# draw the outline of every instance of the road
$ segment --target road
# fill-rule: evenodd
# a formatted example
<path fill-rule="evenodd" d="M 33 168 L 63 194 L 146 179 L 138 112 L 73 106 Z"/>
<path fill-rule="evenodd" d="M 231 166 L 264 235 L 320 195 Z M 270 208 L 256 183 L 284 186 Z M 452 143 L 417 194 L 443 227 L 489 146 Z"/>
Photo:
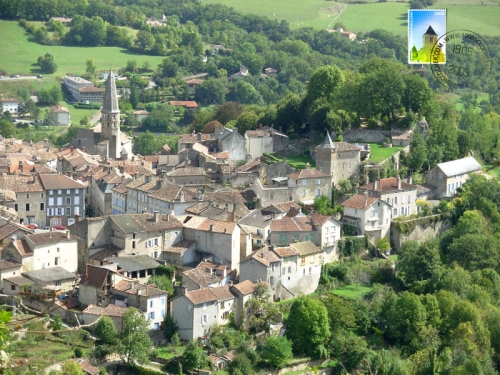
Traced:
<path fill-rule="evenodd" d="M 9 81 L 24 80 L 28 80 L 37 79 L 37 76 L 21 76 L 18 78 L 12 78 L 9 76 L 4 76 L 2 77 L 4 78 L 0 79 L 0 83 L 2 81 Z"/>

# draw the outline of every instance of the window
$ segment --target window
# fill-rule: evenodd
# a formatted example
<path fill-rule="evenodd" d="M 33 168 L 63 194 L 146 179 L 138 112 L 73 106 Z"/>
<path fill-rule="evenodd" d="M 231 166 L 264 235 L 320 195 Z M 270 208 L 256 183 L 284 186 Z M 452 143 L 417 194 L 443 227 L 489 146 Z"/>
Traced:
<path fill-rule="evenodd" d="M 62 194 L 62 190 L 60 189 L 59 188 L 57 193 L 58 195 Z"/>
<path fill-rule="evenodd" d="M 206 310 L 207 304 L 205 303 L 203 303 L 203 310 Z"/>
<path fill-rule="evenodd" d="M 394 204 L 398 204 L 398 199 L 396 196 L 394 199 Z"/>
<path fill-rule="evenodd" d="M 132 241 L 132 248 L 134 248 L 135 250 L 136 246 L 136 241 Z"/>
<path fill-rule="evenodd" d="M 408 195 L 408 203 L 411 203 L 411 195 Z"/>
<path fill-rule="evenodd" d="M 71 203 L 71 197 L 66 197 L 66 205 L 70 205 Z"/>
<path fill-rule="evenodd" d="M 154 245 L 157 246 L 158 246 L 158 238 L 155 238 L 154 241 Z"/>
<path fill-rule="evenodd" d="M 61 208 L 57 208 L 57 215 L 62 215 L 63 213 L 63 209 Z"/>
<path fill-rule="evenodd" d="M 44 193 L 41 193 L 41 198 L 44 198 Z"/>
<path fill-rule="evenodd" d="M 158 322 L 154 323 L 154 330 L 159 330 L 160 326 Z"/>
<path fill-rule="evenodd" d="M 61 286 L 61 282 L 62 281 L 58 280 L 56 281 L 55 282 L 56 287 L 57 286 Z"/>
<path fill-rule="evenodd" d="M 53 216 L 53 210 L 52 208 L 48 208 L 47 211 L 47 215 L 49 216 Z"/>
<path fill-rule="evenodd" d="M 154 307 L 153 306 L 153 302 L 155 301 L 151 300 L 150 303 L 150 308 Z"/>
<path fill-rule="evenodd" d="M 307 180 L 305 179 L 303 180 L 302 181 L 302 185 L 305 186 L 307 185 Z"/>
<path fill-rule="evenodd" d="M 357 214 L 357 209 L 355 209 L 355 214 Z"/>
<path fill-rule="evenodd" d="M 44 208 L 44 203 L 40 203 L 40 210 L 42 210 L 43 212 Z"/>
<path fill-rule="evenodd" d="M 286 271 L 286 268 L 282 268 L 282 275 L 285 275 Z"/>
<path fill-rule="evenodd" d="M 291 273 L 292 272 L 291 267 L 288 267 L 288 273 Z"/>
<path fill-rule="evenodd" d="M 207 323 L 207 315 L 203 315 L 202 319 L 202 323 Z"/>
<path fill-rule="evenodd" d="M 61 206 L 63 204 L 62 201 L 62 197 L 57 197 L 57 206 Z"/>
<path fill-rule="evenodd" d="M 316 182 L 317 185 L 321 185 L 321 179 L 318 178 Z"/>
<path fill-rule="evenodd" d="M 58 252 L 60 252 L 60 248 L 58 246 L 57 251 Z"/>
<path fill-rule="evenodd" d="M 65 215 L 68 216 L 72 215 L 71 214 L 71 209 L 70 207 L 66 207 L 66 211 Z"/>
<path fill-rule="evenodd" d="M 312 272 L 312 268 L 310 266 L 309 268 L 309 274 L 313 273 Z"/>
<path fill-rule="evenodd" d="M 30 203 L 26 204 L 26 211 L 30 211 L 30 204 L 28 204 Z"/>
<path fill-rule="evenodd" d="M 225 303 L 223 300 L 221 303 L 221 308 L 224 309 L 225 307 Z"/>
<path fill-rule="evenodd" d="M 29 199 L 30 198 L 30 194 L 28 193 L 27 192 L 26 198 Z"/>
<path fill-rule="evenodd" d="M 80 197 L 79 196 L 75 196 L 74 199 L 74 204 L 77 205 L 79 204 Z"/>
<path fill-rule="evenodd" d="M 49 190 L 49 195 L 53 195 L 53 190 Z"/>
<path fill-rule="evenodd" d="M 163 318 L 165 315 L 165 310 L 161 310 L 161 317 Z"/>
<path fill-rule="evenodd" d="M 79 206 L 75 206 L 74 209 L 74 215 L 79 215 L 79 208 L 80 208 Z"/>
<path fill-rule="evenodd" d="M 306 191 L 304 188 L 302 191 L 302 197 L 305 197 L 306 195 Z"/>
<path fill-rule="evenodd" d="M 165 305 L 165 298 L 161 298 L 161 305 Z"/>
<path fill-rule="evenodd" d="M 303 272 L 304 277 L 306 273 L 306 269 L 304 267 Z"/>
<path fill-rule="evenodd" d="M 151 320 L 155 319 L 155 312 L 150 312 L 149 315 L 149 319 Z"/>
<path fill-rule="evenodd" d="M 67 188 L 66 193 L 66 194 L 70 194 L 71 193 L 69 188 L 68 190 Z"/>
<path fill-rule="evenodd" d="M 286 243 L 287 239 L 286 240 L 286 235 L 284 234 L 280 234 L 280 243 Z"/>
<path fill-rule="evenodd" d="M 49 198 L 48 203 L 49 206 L 53 206 L 54 204 L 54 198 Z"/>
<path fill-rule="evenodd" d="M 305 265 L 305 257 L 301 257 L 301 265 Z"/>
<path fill-rule="evenodd" d="M 54 260 L 54 264 L 55 266 L 59 265 L 59 257 L 55 257 Z"/>
<path fill-rule="evenodd" d="M 310 263 L 314 263 L 315 261 L 315 255 L 311 255 L 310 258 Z"/>
<path fill-rule="evenodd" d="M 316 195 L 317 197 L 321 196 L 321 189 L 317 188 L 319 189 L 316 189 Z"/>
<path fill-rule="evenodd" d="M 372 208 L 371 215 L 373 217 L 375 217 L 376 211 L 376 209 L 374 208 Z"/>
<path fill-rule="evenodd" d="M 11 290 L 15 291 L 16 290 L 16 286 L 12 284 L 11 285 Z"/>
<path fill-rule="evenodd" d="M 397 209 L 394 209 L 393 214 L 395 218 L 397 215 Z"/>

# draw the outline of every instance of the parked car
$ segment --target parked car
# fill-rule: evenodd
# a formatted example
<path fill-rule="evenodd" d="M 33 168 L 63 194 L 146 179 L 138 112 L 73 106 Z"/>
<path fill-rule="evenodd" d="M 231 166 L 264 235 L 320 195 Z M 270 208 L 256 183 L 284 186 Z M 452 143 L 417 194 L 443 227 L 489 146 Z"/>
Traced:
<path fill-rule="evenodd" d="M 41 78 L 40 79 L 44 77 L 41 75 L 37 75 L 37 78 Z"/>
<path fill-rule="evenodd" d="M 55 225 L 51 227 L 54 229 L 57 230 L 66 230 L 66 227 L 61 225 Z"/>
<path fill-rule="evenodd" d="M 28 224 L 24 226 L 28 227 L 26 228 L 33 229 L 37 229 L 39 228 L 37 224 Z"/>

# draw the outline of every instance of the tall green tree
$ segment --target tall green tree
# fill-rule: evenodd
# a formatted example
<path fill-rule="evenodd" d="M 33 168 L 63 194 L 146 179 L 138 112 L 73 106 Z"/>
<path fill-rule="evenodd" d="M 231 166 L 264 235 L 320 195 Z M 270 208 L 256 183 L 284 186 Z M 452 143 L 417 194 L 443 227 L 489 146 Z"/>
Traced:
<path fill-rule="evenodd" d="M 282 336 L 272 336 L 267 338 L 265 343 L 260 349 L 260 355 L 262 360 L 270 366 L 274 368 L 282 368 L 286 366 L 293 357 L 292 346 L 290 342 L 286 337 Z"/>
<path fill-rule="evenodd" d="M 47 52 L 44 56 L 40 56 L 37 63 L 43 73 L 50 74 L 52 74 L 56 72 L 57 68 L 57 64 L 55 63 L 54 56 Z"/>
<path fill-rule="evenodd" d="M 123 328 L 119 338 L 118 353 L 123 356 L 125 362 L 129 364 L 135 362 L 142 364 L 149 362 L 149 355 L 152 349 L 152 342 L 148 335 L 148 331 L 150 330 L 150 324 L 142 312 L 134 308 L 128 308 L 123 316 Z"/>
<path fill-rule="evenodd" d="M 331 65 L 327 65 L 317 69 L 312 75 L 309 81 L 306 98 L 310 106 L 316 99 L 324 98 L 330 101 L 336 93 L 339 88 L 343 86 L 345 78 L 341 70 L 337 66 Z"/>
<path fill-rule="evenodd" d="M 191 371 L 196 370 L 202 366 L 204 362 L 204 357 L 203 350 L 198 344 L 195 340 L 191 340 L 187 345 L 185 350 L 183 354 L 182 363 L 182 367 L 183 371 L 187 372 Z"/>
<path fill-rule="evenodd" d="M 95 72 L 97 68 L 97 66 L 93 58 L 89 58 L 86 62 L 86 73 L 90 75 L 93 78 L 95 76 Z"/>
<path fill-rule="evenodd" d="M 301 296 L 294 301 L 291 307 L 289 316 L 285 323 L 286 331 L 286 336 L 292 343 L 294 353 L 299 354 L 306 355 L 315 359 L 327 357 L 326 343 L 330 335 L 330 330 L 328 317 L 328 313 L 325 306 L 320 302 L 307 296 Z"/>
<path fill-rule="evenodd" d="M 114 345 L 117 343 L 118 335 L 116 328 L 113 322 L 110 317 L 105 315 L 99 321 L 96 325 L 94 332 L 100 339 L 104 344 L 110 345 Z"/>

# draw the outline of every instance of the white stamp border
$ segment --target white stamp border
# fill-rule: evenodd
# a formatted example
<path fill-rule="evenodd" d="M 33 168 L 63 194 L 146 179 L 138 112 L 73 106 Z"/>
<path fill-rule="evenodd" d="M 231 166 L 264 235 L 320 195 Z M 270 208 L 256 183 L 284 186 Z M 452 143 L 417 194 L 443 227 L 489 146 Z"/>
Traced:
<path fill-rule="evenodd" d="M 447 32 L 447 9 L 408 9 L 408 15 L 407 20 L 408 24 L 407 31 L 407 60 L 408 64 L 415 65 L 431 65 L 431 62 L 423 62 L 411 61 L 411 50 L 412 46 L 410 46 L 411 36 L 412 26 L 411 17 L 411 12 L 441 12 L 441 11 L 445 13 L 444 18 L 444 25 L 445 31 L 444 36 Z M 439 64 L 446 64 L 446 52 L 444 53 L 445 58 L 444 62 L 438 63 Z M 437 41 L 442 36 L 443 35 L 438 35 Z"/>

